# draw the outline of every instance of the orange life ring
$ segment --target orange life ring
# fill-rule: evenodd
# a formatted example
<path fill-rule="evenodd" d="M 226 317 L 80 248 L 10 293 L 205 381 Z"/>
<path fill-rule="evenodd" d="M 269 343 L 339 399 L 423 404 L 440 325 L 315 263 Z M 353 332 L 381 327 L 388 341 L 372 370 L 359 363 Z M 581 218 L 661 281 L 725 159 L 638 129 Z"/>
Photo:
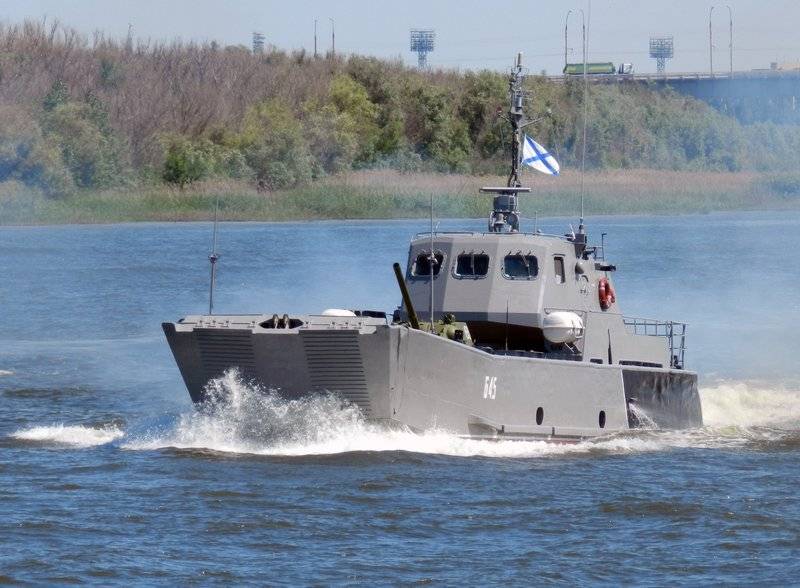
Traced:
<path fill-rule="evenodd" d="M 616 300 L 614 290 L 607 278 L 603 277 L 598 281 L 598 290 L 599 302 L 602 310 L 607 310 Z"/>

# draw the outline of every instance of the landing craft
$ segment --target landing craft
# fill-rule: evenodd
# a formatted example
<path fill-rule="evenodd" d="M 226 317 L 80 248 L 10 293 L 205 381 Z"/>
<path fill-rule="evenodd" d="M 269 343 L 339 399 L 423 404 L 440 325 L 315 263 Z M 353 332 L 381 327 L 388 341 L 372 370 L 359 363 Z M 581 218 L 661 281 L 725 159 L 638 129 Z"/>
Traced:
<path fill-rule="evenodd" d="M 506 186 L 481 189 L 494 198 L 486 232 L 421 232 L 411 242 L 405 267 L 394 264 L 402 301 L 391 317 L 380 311 L 330 309 L 314 316 L 270 312 L 258 315 L 197 315 L 162 326 L 193 402 L 204 402 L 207 382 L 236 367 L 244 377 L 290 400 L 321 393 L 336 393 L 359 408 L 368 419 L 421 432 L 435 427 L 473 438 L 573 441 L 640 427 L 646 422 L 664 428 L 700 427 L 702 421 L 696 374 L 684 369 L 685 324 L 624 317 L 613 283 L 614 266 L 605 259 L 604 245 L 590 245 L 582 217 L 577 230 L 562 236 L 520 231 L 517 199 L 529 190 L 519 180 L 525 126 L 522 55 L 509 76 L 510 107 L 507 118 L 513 130 L 511 171 Z"/>

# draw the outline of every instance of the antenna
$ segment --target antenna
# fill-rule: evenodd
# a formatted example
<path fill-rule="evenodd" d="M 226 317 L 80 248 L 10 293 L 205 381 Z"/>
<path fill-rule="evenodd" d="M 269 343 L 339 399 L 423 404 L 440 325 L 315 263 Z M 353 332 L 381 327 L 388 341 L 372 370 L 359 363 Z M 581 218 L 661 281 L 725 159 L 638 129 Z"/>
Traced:
<path fill-rule="evenodd" d="M 672 35 L 667 37 L 651 37 L 649 41 L 649 57 L 656 59 L 657 73 L 662 74 L 665 72 L 666 60 L 674 57 L 674 44 Z"/>
<path fill-rule="evenodd" d="M 435 43 L 435 29 L 410 29 L 410 51 L 418 53 L 418 65 L 419 69 L 428 69 L 427 57 L 428 53 L 433 52 Z"/>
<path fill-rule="evenodd" d="M 212 251 L 209 256 L 210 268 L 210 279 L 209 302 L 209 315 L 213 315 L 213 304 L 216 273 L 216 263 L 219 258 L 219 256 L 216 251 L 217 245 L 217 232 L 218 220 L 219 196 L 216 197 L 214 216 L 212 246 Z"/>
<path fill-rule="evenodd" d="M 582 133 L 583 137 L 582 144 L 581 169 L 580 198 L 580 213 L 579 232 L 583 231 L 585 193 L 585 171 L 586 149 L 587 135 L 588 113 L 588 65 L 587 67 L 588 55 L 587 26 L 583 11 L 581 11 L 582 16 L 583 72 L 584 91 L 583 94 L 583 129 Z M 591 15 L 591 5 L 589 2 L 589 19 Z"/>
<path fill-rule="evenodd" d="M 433 194 L 431 191 L 430 196 L 430 255 L 429 259 L 430 279 L 430 315 L 431 333 L 434 333 L 434 264 L 436 263 L 436 259 L 434 251 L 434 236 L 433 213 Z"/>
<path fill-rule="evenodd" d="M 522 55 L 520 51 L 517 56 L 509 78 L 509 94 L 511 102 L 507 120 L 511 123 L 513 135 L 511 147 L 512 155 L 512 168 L 507 183 L 509 187 L 522 187 L 519 178 L 519 166 L 521 159 L 522 131 L 530 122 L 526 123 L 523 107 L 525 95 L 525 91 L 523 87 L 526 71 L 522 64 Z"/>

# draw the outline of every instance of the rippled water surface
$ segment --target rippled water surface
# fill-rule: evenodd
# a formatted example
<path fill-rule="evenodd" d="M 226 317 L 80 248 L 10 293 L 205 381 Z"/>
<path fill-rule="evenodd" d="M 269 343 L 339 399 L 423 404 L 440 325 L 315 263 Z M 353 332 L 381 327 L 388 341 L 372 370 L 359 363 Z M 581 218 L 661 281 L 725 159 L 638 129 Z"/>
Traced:
<path fill-rule="evenodd" d="M 618 266 L 617 295 L 626 314 L 689 321 L 689 367 L 700 372 L 705 428 L 687 431 L 640 431 L 572 445 L 467 441 L 439 430 L 420 435 L 379 429 L 333 396 L 288 403 L 253 389 L 232 372 L 214 383 L 221 400 L 199 412 L 192 407 L 160 330 L 160 322 L 205 310 L 207 295 L 210 224 L 168 224 L 0 229 L 0 582 L 66 583 L 369 584 L 587 583 L 592 584 L 796 584 L 800 567 L 800 337 L 800 264 L 794 250 L 800 215 L 794 212 L 592 219 L 589 227 L 594 238 L 607 231 L 609 259 Z M 405 260 L 408 238 L 426 224 L 418 221 L 220 225 L 218 312 L 305 312 L 330 307 L 392 309 L 398 300 L 390 263 Z M 484 221 L 445 221 L 440 228 L 481 228 Z M 550 219 L 543 228 L 562 234 L 569 221 Z"/>

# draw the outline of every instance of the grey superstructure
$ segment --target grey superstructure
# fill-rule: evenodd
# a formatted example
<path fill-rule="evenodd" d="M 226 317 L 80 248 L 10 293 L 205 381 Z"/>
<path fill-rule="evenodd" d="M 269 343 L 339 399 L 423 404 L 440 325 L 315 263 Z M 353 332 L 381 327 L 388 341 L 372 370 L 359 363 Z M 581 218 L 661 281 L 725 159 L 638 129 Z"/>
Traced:
<path fill-rule="evenodd" d="M 611 276 L 616 268 L 607 262 L 602 247 L 589 245 L 582 218 L 577 231 L 561 237 L 520 231 L 516 200 L 524 189 L 517 178 L 524 117 L 522 109 L 522 70 L 520 58 L 510 77 L 511 106 L 508 117 L 513 131 L 511 172 L 507 186 L 483 190 L 493 195 L 494 205 L 487 232 L 436 232 L 417 235 L 411 242 L 405 272 L 399 280 L 407 300 L 390 317 L 375 311 L 330 310 L 318 315 L 275 314 L 190 316 L 162 326 L 193 401 L 203 402 L 207 381 L 237 367 L 243 376 L 290 399 L 330 391 L 358 405 L 367 418 L 420 431 L 436 428 L 479 438 L 540 438 L 565 441 L 601 435 L 647 424 L 676 429 L 702 425 L 696 374 L 684 369 L 685 324 L 623 317 L 616 299 Z"/>

